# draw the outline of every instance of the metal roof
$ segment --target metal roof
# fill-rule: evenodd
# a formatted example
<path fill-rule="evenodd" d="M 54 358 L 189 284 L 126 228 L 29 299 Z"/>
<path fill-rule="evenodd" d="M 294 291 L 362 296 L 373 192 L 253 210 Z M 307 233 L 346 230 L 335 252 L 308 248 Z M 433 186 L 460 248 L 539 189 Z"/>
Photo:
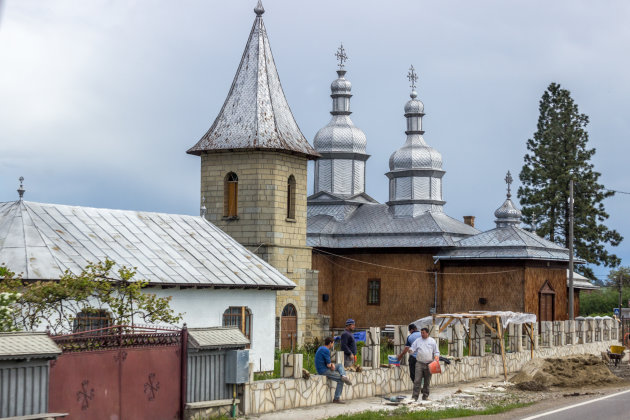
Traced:
<path fill-rule="evenodd" d="M 186 153 L 199 155 L 203 152 L 211 152 L 244 149 L 268 149 L 296 153 L 313 159 L 319 156 L 304 137 L 295 120 L 285 97 L 274 61 L 262 16 L 264 10 L 260 4 L 255 9 L 256 17 L 239 66 L 230 90 L 221 110 L 211 127 L 195 146 L 189 149 Z"/>
<path fill-rule="evenodd" d="M 569 261 L 569 250 L 512 224 L 496 228 L 458 241 L 455 248 L 440 252 L 437 256 L 440 260 L 494 259 L 527 259 Z M 581 259 L 576 259 L 575 263 L 583 263 Z"/>
<path fill-rule="evenodd" d="M 395 218 L 390 208 L 385 204 L 363 204 L 342 220 L 336 219 L 332 216 L 320 214 L 308 218 L 307 239 L 307 246 L 329 248 L 368 248 L 391 247 L 441 247 L 454 246 L 456 240 L 479 233 L 477 229 L 456 220 L 441 212 L 427 212 L 415 217 Z"/>
<path fill-rule="evenodd" d="M 57 279 L 67 270 L 78 275 L 88 262 L 104 261 L 107 257 L 116 263 L 112 275 L 116 277 L 119 266 L 135 267 L 137 279 L 145 280 L 152 284 L 199 285 L 241 288 L 292 289 L 296 285 L 270 265 L 242 246 L 238 242 L 202 217 L 185 215 L 93 208 L 21 201 L 0 203 L 0 262 L 16 273 L 22 273 L 24 279 L 42 280 Z"/>
<path fill-rule="evenodd" d="M 62 351 L 46 333 L 42 332 L 6 332 L 0 334 L 0 360 L 11 360 L 29 358 L 53 358 L 62 353 Z"/>
<path fill-rule="evenodd" d="M 209 328 L 189 328 L 188 331 L 190 347 L 200 350 L 208 349 L 229 348 L 242 348 L 251 343 L 242 332 L 237 327 L 211 327 Z"/>
<path fill-rule="evenodd" d="M 573 276 L 573 282 L 574 288 L 580 289 L 591 290 L 595 290 L 600 288 L 600 287 L 591 283 L 589 279 L 578 273 L 574 271 Z M 567 268 L 567 288 L 569 285 L 569 271 Z"/>

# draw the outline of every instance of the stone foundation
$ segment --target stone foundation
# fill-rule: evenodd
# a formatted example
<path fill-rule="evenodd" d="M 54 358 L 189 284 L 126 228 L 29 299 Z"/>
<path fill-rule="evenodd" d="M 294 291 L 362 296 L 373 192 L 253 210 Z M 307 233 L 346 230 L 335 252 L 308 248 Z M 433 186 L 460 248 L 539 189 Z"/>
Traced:
<path fill-rule="evenodd" d="M 288 409 L 312 406 L 331 402 L 336 384 L 320 375 L 311 375 L 310 379 L 293 379 L 287 378 L 253 382 L 245 385 L 243 407 L 244 415 L 254 415 Z M 412 385 L 408 373 L 408 366 L 386 368 L 366 369 L 360 373 L 348 372 L 354 386 L 344 386 L 342 398 L 347 400 L 371 397 L 379 395 L 411 391 Z M 474 380 L 485 377 L 495 377 L 503 375 L 503 366 L 501 356 L 496 354 L 489 354 L 481 357 L 463 357 L 447 366 L 442 363 L 442 374 L 433 375 L 431 385 L 436 386 Z M 611 345 L 617 345 L 619 340 L 606 341 L 565 346 L 540 348 L 534 351 L 534 358 L 559 357 L 578 354 L 599 354 Z M 515 374 L 531 359 L 530 351 L 506 353 L 506 363 L 508 374 Z"/>

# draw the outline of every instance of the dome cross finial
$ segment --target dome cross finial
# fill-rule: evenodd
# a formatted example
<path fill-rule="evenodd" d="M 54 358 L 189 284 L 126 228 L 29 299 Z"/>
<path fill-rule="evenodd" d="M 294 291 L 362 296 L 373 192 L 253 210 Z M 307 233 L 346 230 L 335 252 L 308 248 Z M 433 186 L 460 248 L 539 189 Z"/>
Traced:
<path fill-rule="evenodd" d="M 344 66 L 344 62 L 348 60 L 345 50 L 342 43 L 341 42 L 340 46 L 335 54 L 337 58 L 338 62 L 339 70 L 343 70 Z"/>
<path fill-rule="evenodd" d="M 262 4 L 262 0 L 258 0 L 258 2 L 254 10 L 257 16 L 261 16 L 264 14 L 265 10 Z"/>
<path fill-rule="evenodd" d="M 511 198 L 511 185 L 513 181 L 513 179 L 509 170 L 508 171 L 506 176 L 505 179 L 504 179 L 507 185 L 507 197 L 508 199 Z"/>
<path fill-rule="evenodd" d="M 19 187 L 17 191 L 19 195 L 19 200 L 22 201 L 25 190 L 23 186 L 24 177 L 20 175 L 19 179 L 20 183 Z"/>
<path fill-rule="evenodd" d="M 417 72 L 416 74 L 415 69 L 413 65 L 411 65 L 407 77 L 411 84 L 410 83 L 410 88 L 411 86 L 412 90 L 415 90 L 416 86 L 416 83 L 418 79 Z"/>

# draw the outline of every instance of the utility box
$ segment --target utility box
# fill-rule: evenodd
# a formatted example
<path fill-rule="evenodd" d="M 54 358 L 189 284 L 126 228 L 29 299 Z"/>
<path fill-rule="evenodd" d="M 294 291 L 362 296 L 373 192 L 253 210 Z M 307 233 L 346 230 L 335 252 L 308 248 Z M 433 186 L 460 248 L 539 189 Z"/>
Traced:
<path fill-rule="evenodd" d="M 248 382 L 249 372 L 249 350 L 231 350 L 226 353 L 225 366 L 225 382 L 228 384 L 242 384 Z"/>

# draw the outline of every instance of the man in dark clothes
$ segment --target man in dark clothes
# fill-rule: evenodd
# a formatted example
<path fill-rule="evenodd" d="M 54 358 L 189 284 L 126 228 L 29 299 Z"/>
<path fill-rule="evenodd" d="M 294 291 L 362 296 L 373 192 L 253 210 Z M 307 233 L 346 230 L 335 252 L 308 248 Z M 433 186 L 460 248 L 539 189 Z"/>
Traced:
<path fill-rule="evenodd" d="M 346 330 L 342 333 L 340 341 L 341 349 L 344 353 L 344 367 L 350 367 L 356 362 L 357 358 L 357 349 L 356 342 L 353 335 L 353 332 L 355 328 L 355 321 L 352 319 L 348 319 L 346 322 Z"/>
<path fill-rule="evenodd" d="M 327 376 L 328 378 L 337 383 L 334 396 L 333 403 L 344 404 L 340 399 L 344 384 L 352 385 L 351 381 L 348 378 L 342 365 L 332 363 L 330 355 L 330 351 L 334 345 L 334 341 L 330 336 L 324 339 L 324 346 L 320 346 L 315 355 L 315 366 L 318 374 Z"/>
<path fill-rule="evenodd" d="M 408 325 L 409 334 L 407 338 L 404 350 L 400 353 L 397 357 L 399 361 L 403 358 L 404 354 L 408 352 L 412 345 L 415 340 L 421 337 L 421 334 L 414 323 Z M 416 353 L 410 353 L 408 361 L 410 378 L 412 383 L 415 381 L 416 357 Z"/>

